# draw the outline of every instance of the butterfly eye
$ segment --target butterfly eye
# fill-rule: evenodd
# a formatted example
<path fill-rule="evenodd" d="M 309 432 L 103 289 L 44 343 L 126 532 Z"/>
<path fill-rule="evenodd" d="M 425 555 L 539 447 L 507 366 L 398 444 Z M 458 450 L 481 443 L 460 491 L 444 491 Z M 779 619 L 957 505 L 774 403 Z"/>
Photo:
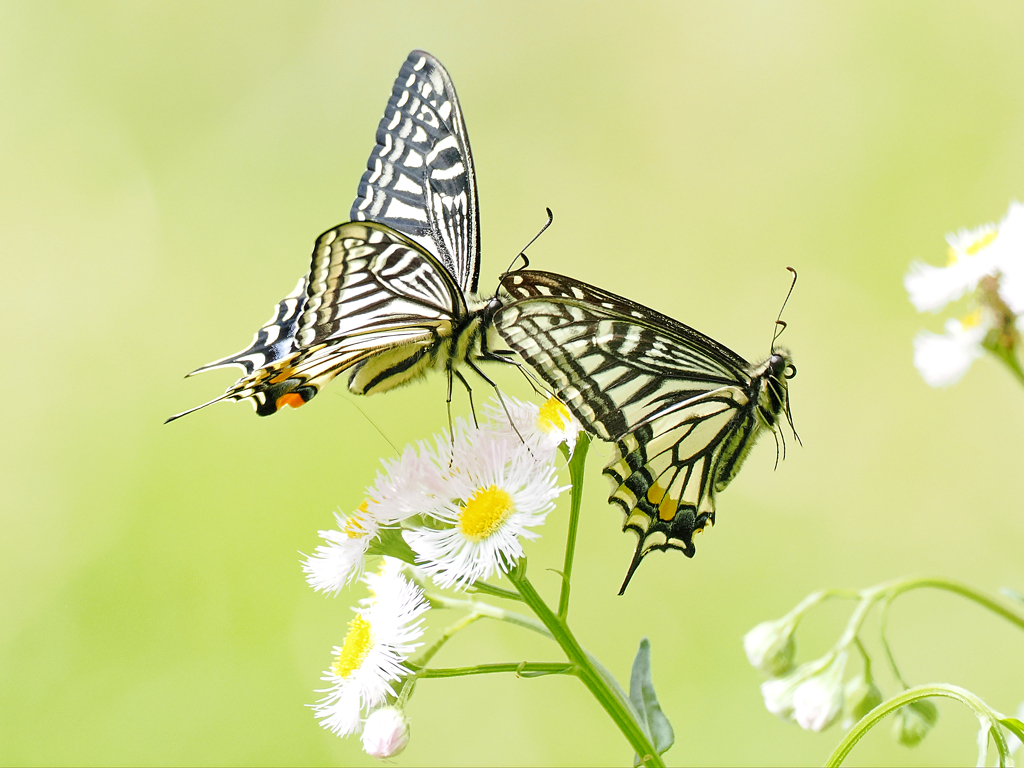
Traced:
<path fill-rule="evenodd" d="M 795 377 L 797 372 L 797 369 L 795 365 L 791 363 L 788 363 L 785 368 L 783 374 L 786 379 L 791 379 Z"/>

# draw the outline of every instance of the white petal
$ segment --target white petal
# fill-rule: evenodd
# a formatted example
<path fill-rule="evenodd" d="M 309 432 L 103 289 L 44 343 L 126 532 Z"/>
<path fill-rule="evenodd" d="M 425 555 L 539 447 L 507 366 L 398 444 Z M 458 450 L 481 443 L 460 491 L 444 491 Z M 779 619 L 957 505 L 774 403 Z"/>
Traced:
<path fill-rule="evenodd" d="M 973 361 L 983 354 L 982 342 L 989 329 L 986 322 L 966 329 L 956 320 L 948 320 L 946 324 L 947 335 L 940 335 L 925 331 L 921 332 L 914 340 L 914 363 L 927 384 L 934 387 L 948 386 L 955 383 L 966 373 Z"/>

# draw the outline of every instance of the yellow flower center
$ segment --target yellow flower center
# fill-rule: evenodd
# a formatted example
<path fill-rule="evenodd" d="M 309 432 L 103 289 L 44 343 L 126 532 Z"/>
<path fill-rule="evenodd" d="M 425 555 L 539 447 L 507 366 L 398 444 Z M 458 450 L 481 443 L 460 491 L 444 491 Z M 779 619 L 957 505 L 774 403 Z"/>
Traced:
<path fill-rule="evenodd" d="M 975 241 L 966 246 L 964 250 L 965 254 L 971 256 L 975 255 L 994 241 L 998 234 L 998 230 L 994 229 L 985 233 Z M 948 251 L 947 266 L 950 266 L 957 261 L 957 253 L 951 246 Z"/>
<path fill-rule="evenodd" d="M 361 616 L 356 616 L 349 624 L 349 630 L 344 641 L 341 651 L 330 667 L 332 672 L 339 677 L 346 678 L 363 663 L 371 647 L 370 624 Z"/>
<path fill-rule="evenodd" d="M 365 518 L 369 515 L 368 508 L 368 501 L 364 500 L 358 509 L 358 511 L 347 517 L 343 531 L 350 539 L 360 538 L 367 535 L 368 531 L 364 526 Z"/>
<path fill-rule="evenodd" d="M 492 485 L 487 488 L 479 488 L 470 498 L 459 515 L 459 528 L 465 537 L 474 542 L 486 539 L 500 528 L 515 510 L 514 504 L 509 494 L 504 490 Z"/>
<path fill-rule="evenodd" d="M 981 321 L 981 311 L 978 309 L 966 315 L 960 319 L 961 324 L 964 329 L 975 327 L 979 325 Z"/>
<path fill-rule="evenodd" d="M 551 397 L 540 407 L 537 420 L 537 425 L 540 430 L 546 434 L 556 430 L 565 430 L 571 422 L 571 416 L 566 406 L 555 397 Z"/>

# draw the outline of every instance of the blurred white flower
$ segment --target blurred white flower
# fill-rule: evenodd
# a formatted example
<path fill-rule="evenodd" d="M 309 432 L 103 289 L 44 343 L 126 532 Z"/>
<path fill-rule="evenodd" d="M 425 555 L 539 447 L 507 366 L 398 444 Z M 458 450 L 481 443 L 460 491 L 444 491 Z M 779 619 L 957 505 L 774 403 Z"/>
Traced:
<path fill-rule="evenodd" d="M 911 302 L 920 311 L 936 311 L 967 293 L 973 293 L 974 312 L 959 320 L 947 320 L 945 336 L 923 331 L 916 337 L 914 363 L 930 386 L 947 386 L 959 380 L 987 348 L 1013 367 L 1018 337 L 1017 324 L 1024 309 L 1024 205 L 1014 201 L 999 225 L 987 224 L 973 230 L 963 230 L 946 238 L 949 246 L 947 267 L 937 267 L 915 262 L 904 280 Z"/>
<path fill-rule="evenodd" d="M 335 660 L 322 679 L 331 685 L 319 692 L 328 694 L 312 707 L 322 726 L 341 736 L 357 733 L 362 723 L 362 712 L 382 705 L 388 695 L 396 695 L 390 683 L 398 680 L 410 672 L 403 664 L 412 651 L 421 644 L 414 642 L 423 635 L 422 615 L 429 607 L 420 588 L 405 579 L 390 558 L 386 558 L 381 573 L 367 575 L 362 578 L 371 588 L 371 596 L 361 601 L 342 646 L 334 648 Z"/>
<path fill-rule="evenodd" d="M 946 267 L 938 267 L 914 261 L 903 282 L 911 301 L 918 310 L 935 312 L 974 289 L 983 276 L 995 274 L 998 269 L 999 250 L 990 247 L 998 237 L 998 231 L 995 225 L 987 224 L 974 230 L 964 230 L 946 236 L 949 247 Z"/>
<path fill-rule="evenodd" d="M 377 536 L 379 529 L 377 522 L 368 511 L 368 503 L 364 501 L 359 510 L 347 516 L 334 513 L 340 530 L 322 530 L 317 533 L 328 543 L 316 548 L 313 555 L 308 556 L 302 566 L 308 583 L 317 591 L 325 591 L 335 593 L 363 573 L 365 555 L 370 543 Z"/>
<path fill-rule="evenodd" d="M 410 736 L 409 723 L 403 712 L 395 707 L 389 706 L 374 711 L 366 718 L 362 739 L 363 748 L 366 753 L 373 757 L 380 759 L 392 758 L 402 752 L 408 744 Z"/>
<path fill-rule="evenodd" d="M 795 622 L 788 616 L 778 620 L 762 622 L 749 631 L 743 638 L 744 649 L 751 666 L 773 677 L 784 675 L 792 669 L 795 650 L 795 643 L 793 637 Z"/>
<path fill-rule="evenodd" d="M 989 332 L 996 326 L 991 312 L 979 310 L 961 320 L 950 319 L 945 322 L 946 335 L 939 335 L 924 330 L 914 338 L 914 364 L 927 384 L 936 387 L 952 385 L 962 378 L 973 362 L 984 354 L 983 342 Z"/>
<path fill-rule="evenodd" d="M 503 396 L 508 413 L 496 399 L 485 406 L 485 412 L 494 429 L 510 440 L 517 442 L 526 442 L 532 448 L 545 454 L 542 458 L 546 459 L 548 453 L 553 453 L 562 443 L 566 444 L 571 455 L 582 427 L 564 404 L 555 397 L 551 397 L 541 406 L 508 396 Z"/>
<path fill-rule="evenodd" d="M 498 571 L 506 572 L 524 553 L 519 539 L 535 539 L 540 535 L 531 530 L 543 523 L 563 488 L 557 486 L 554 465 L 540 462 L 528 446 L 518 441 L 507 440 L 499 433 L 486 429 L 461 431 L 455 440 L 450 470 L 445 473 L 445 502 L 430 514 L 437 525 L 406 530 L 403 536 L 417 555 L 417 563 L 439 586 L 463 588 Z"/>

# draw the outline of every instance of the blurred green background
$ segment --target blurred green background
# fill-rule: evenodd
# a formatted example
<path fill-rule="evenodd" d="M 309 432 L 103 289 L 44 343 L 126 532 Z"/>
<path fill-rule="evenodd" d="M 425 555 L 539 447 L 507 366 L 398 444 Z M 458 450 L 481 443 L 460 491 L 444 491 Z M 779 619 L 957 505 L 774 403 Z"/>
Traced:
<path fill-rule="evenodd" d="M 571 619 L 581 641 L 624 681 L 641 635 L 652 638 L 655 684 L 678 737 L 671 764 L 820 764 L 842 736 L 839 728 L 812 735 L 767 713 L 741 647 L 742 633 L 821 587 L 861 587 L 912 572 L 959 578 L 985 590 L 1024 586 L 1021 444 L 1024 398 L 1007 373 L 985 359 L 951 390 L 928 389 L 913 368 L 911 340 L 920 327 L 941 328 L 941 319 L 915 314 L 900 283 L 912 258 L 943 263 L 945 232 L 998 219 L 1024 188 L 1024 7 L 1017 3 L 765 3 L 673 4 L 425 3 L 32 3 L 0 6 L 0 300 L 9 325 L 0 468 L 2 602 L 0 606 L 0 761 L 4 764 L 372 764 L 355 739 L 341 740 L 318 727 L 307 708 L 361 589 L 327 600 L 307 588 L 298 564 L 337 509 L 354 509 L 389 446 L 368 419 L 399 447 L 446 425 L 442 379 L 356 403 L 338 381 L 306 408 L 259 420 L 247 404 L 219 405 L 164 427 L 163 418 L 215 396 L 236 377 L 232 370 L 183 381 L 188 370 L 241 348 L 306 268 L 314 237 L 345 220 L 397 70 L 412 47 L 434 52 L 454 76 L 475 151 L 483 225 L 482 289 L 488 289 L 553 208 L 556 224 L 531 250 L 532 264 L 608 287 L 685 321 L 753 360 L 765 357 L 792 264 L 800 272 L 784 338 L 800 369 L 790 388 L 802 442 L 774 472 L 775 448 L 767 438 L 719 502 L 718 526 L 698 539 L 698 556 L 650 555 L 624 597 L 615 596 L 633 547 L 599 473 L 609 448 L 596 444 L 590 464 Z M 424 681 L 410 704 L 414 740 L 397 765 L 629 764 L 630 748 L 576 680 L 503 677 Z M 911 684 L 944 680 L 968 687 L 1008 713 L 1024 698 L 1020 633 L 953 596 L 916 593 L 895 604 L 889 637 Z M 916 751 L 896 746 L 883 725 L 857 748 L 854 764 L 973 764 L 975 719 L 942 703 L 939 726 Z M 478 623 L 446 647 L 437 664 L 560 659 L 557 649 L 511 626 Z M 554 596 L 565 524 L 564 503 L 529 553 L 534 583 Z M 849 605 L 815 612 L 798 635 L 800 659 L 814 658 L 836 639 Z M 514 371 L 491 370 L 508 393 L 525 393 Z"/>

